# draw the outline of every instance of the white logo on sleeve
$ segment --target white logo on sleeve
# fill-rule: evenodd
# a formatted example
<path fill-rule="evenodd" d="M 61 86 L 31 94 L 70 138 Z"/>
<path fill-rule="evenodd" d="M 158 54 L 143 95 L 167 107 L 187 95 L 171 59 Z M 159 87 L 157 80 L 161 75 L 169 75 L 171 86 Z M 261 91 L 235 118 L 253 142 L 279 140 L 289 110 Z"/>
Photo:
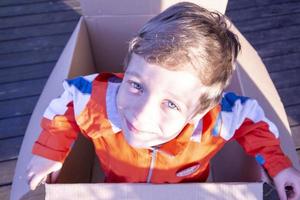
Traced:
<path fill-rule="evenodd" d="M 182 177 L 187 176 L 195 172 L 200 168 L 200 164 L 195 164 L 197 165 L 194 165 L 185 169 L 182 170 L 176 173 L 176 174 L 178 177 Z"/>

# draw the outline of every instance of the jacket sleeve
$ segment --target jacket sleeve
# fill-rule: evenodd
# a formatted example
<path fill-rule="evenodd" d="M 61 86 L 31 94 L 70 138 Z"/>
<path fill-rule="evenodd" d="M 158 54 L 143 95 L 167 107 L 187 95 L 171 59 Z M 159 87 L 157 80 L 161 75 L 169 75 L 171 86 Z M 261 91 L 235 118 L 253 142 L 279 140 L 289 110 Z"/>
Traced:
<path fill-rule="evenodd" d="M 239 120 L 232 120 L 235 121 L 235 131 L 233 137 L 243 148 L 249 155 L 254 156 L 257 162 L 265 168 L 270 176 L 273 177 L 279 173 L 282 170 L 291 166 L 292 164 L 288 157 L 284 154 L 280 146 L 279 133 L 277 128 L 265 115 L 263 109 L 259 105 L 256 100 L 244 97 L 235 96 L 235 97 L 231 93 L 231 97 L 235 98 L 234 102 L 233 110 L 235 117 Z"/>
<path fill-rule="evenodd" d="M 72 144 L 77 137 L 78 133 L 80 129 L 77 124 L 75 119 L 74 110 L 73 94 L 72 89 L 65 80 L 63 84 L 64 88 L 64 93 L 58 98 L 52 100 L 44 113 L 40 124 L 42 129 L 37 141 L 34 144 L 32 151 L 32 153 L 52 160 L 63 162 L 67 156 L 70 150 Z"/>
<path fill-rule="evenodd" d="M 70 150 L 73 143 L 77 137 L 79 132 L 83 132 L 83 130 L 76 121 L 76 117 L 82 112 L 91 98 L 92 88 L 93 82 L 99 74 L 97 73 L 91 75 L 76 77 L 72 79 L 65 80 L 63 83 L 64 91 L 61 96 L 57 98 L 52 100 L 47 108 L 44 113 L 41 122 L 41 126 L 42 130 L 37 140 L 34 144 L 32 151 L 32 153 L 52 160 L 63 162 L 66 158 Z"/>

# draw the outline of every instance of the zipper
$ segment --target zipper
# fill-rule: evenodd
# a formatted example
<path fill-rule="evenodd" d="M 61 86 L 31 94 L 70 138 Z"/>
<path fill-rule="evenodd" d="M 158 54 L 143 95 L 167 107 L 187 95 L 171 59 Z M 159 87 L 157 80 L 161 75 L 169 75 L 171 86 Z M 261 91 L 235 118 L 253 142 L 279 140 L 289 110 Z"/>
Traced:
<path fill-rule="evenodd" d="M 147 179 L 147 183 L 150 183 L 154 167 L 156 158 L 157 150 L 158 149 L 154 147 L 153 149 L 152 147 L 152 153 L 150 166 L 148 175 Z"/>

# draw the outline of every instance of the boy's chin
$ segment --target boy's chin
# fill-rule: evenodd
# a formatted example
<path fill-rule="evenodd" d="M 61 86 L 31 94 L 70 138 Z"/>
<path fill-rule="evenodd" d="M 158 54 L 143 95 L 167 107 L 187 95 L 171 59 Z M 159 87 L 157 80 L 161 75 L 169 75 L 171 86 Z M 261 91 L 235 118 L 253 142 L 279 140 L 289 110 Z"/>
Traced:
<path fill-rule="evenodd" d="M 125 138 L 127 142 L 131 147 L 143 149 L 148 149 L 154 146 L 160 145 L 152 141 L 153 142 L 142 141 L 132 137 L 132 136 L 125 135 Z"/>
<path fill-rule="evenodd" d="M 132 147 L 142 149 L 147 149 L 151 147 L 151 145 L 148 145 L 144 143 L 133 141 L 128 141 L 127 139 L 128 144 Z"/>
<path fill-rule="evenodd" d="M 134 139 L 126 138 L 127 141 L 129 145 L 135 148 L 142 148 L 140 149 L 145 148 L 149 148 L 153 145 L 147 143 L 147 142 L 138 141 Z"/>
<path fill-rule="evenodd" d="M 130 146 L 134 148 L 141 149 L 147 149 L 151 147 L 152 146 L 143 145 L 145 144 L 133 143 L 129 143 Z"/>

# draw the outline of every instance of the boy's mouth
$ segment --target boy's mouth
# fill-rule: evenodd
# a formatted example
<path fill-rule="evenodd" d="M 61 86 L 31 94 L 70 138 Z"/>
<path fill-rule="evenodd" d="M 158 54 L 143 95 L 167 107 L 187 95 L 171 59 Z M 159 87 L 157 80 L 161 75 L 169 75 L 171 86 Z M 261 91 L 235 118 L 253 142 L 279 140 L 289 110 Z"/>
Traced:
<path fill-rule="evenodd" d="M 142 134 L 140 133 L 147 134 L 153 134 L 151 135 L 156 134 L 157 136 L 157 133 L 153 132 L 151 132 L 143 130 L 138 129 L 125 118 L 125 120 L 124 118 L 127 127 L 129 131 L 135 134 Z"/>
<path fill-rule="evenodd" d="M 129 128 L 129 131 L 135 133 L 139 133 L 140 131 L 133 126 L 126 118 L 125 120 L 128 130 Z"/>

